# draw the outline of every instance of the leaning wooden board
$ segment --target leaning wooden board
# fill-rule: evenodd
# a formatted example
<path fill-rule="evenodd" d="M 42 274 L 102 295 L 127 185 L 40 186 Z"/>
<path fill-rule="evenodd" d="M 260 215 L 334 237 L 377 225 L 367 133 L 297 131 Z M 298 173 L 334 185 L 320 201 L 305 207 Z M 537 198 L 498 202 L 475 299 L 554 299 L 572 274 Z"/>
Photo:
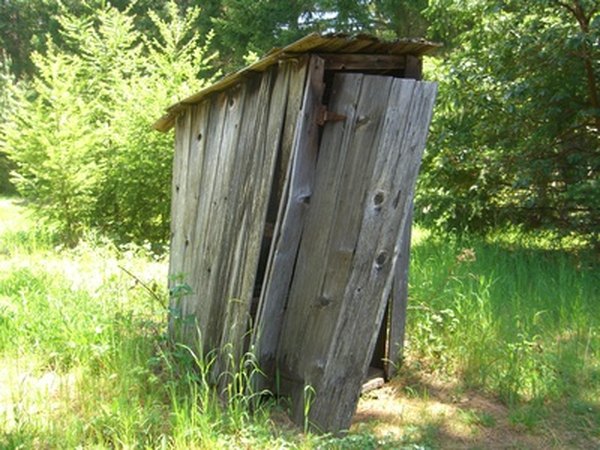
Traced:
<path fill-rule="evenodd" d="M 320 431 L 336 431 L 348 428 L 357 403 L 391 292 L 399 254 L 403 246 L 404 229 L 409 219 L 414 187 L 430 121 L 436 89 L 434 84 L 374 75 L 338 74 L 335 79 L 328 110 L 347 117 L 344 121 L 327 123 L 323 131 L 316 168 L 315 184 L 298 252 L 296 266 L 287 301 L 276 359 L 283 390 L 291 394 L 294 420 L 301 423 L 308 407 L 309 421 Z"/>

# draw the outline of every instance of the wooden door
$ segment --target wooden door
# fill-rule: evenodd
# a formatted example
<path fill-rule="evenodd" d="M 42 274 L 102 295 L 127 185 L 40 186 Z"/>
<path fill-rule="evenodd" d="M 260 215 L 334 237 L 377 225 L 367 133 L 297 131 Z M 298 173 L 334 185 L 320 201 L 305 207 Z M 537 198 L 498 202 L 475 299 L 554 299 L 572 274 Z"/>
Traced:
<path fill-rule="evenodd" d="M 293 271 L 287 291 L 279 293 L 281 323 L 277 325 L 275 364 L 278 386 L 292 397 L 293 419 L 303 424 L 307 411 L 310 424 L 323 431 L 336 431 L 348 428 L 360 394 L 360 388 L 371 359 L 391 291 L 399 253 L 403 245 L 402 233 L 409 220 L 415 182 L 428 130 L 436 89 L 434 84 L 383 76 L 345 73 L 334 76 L 327 108 L 335 117 L 346 116 L 343 121 L 325 122 L 315 163 L 311 165 L 311 188 L 296 192 L 292 184 L 289 189 L 288 203 L 301 198 L 306 210 L 301 223 L 282 223 L 281 235 L 286 236 L 285 226 L 293 227 L 296 238 L 294 252 Z M 292 180 L 296 170 L 307 168 L 292 167 Z"/>

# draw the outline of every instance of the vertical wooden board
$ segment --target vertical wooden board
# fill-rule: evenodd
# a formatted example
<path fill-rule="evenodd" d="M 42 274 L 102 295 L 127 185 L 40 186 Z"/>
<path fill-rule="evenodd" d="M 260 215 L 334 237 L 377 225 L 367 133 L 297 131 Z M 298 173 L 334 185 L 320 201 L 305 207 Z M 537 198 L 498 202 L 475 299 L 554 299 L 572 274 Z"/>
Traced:
<path fill-rule="evenodd" d="M 353 255 L 360 217 L 353 213 L 360 207 L 366 186 L 364 175 L 368 170 L 373 152 L 369 151 L 378 135 L 378 128 L 389 89 L 390 78 L 380 77 L 381 85 L 363 88 L 364 75 L 341 75 L 335 78 L 329 109 L 347 116 L 343 122 L 327 124 L 324 131 L 318 164 L 316 187 L 300 251 L 285 322 L 285 334 L 282 338 L 278 352 L 278 364 L 283 374 L 293 381 L 292 391 L 296 407 L 295 416 L 301 414 L 301 396 L 298 390 L 320 377 L 326 363 L 327 350 L 343 300 L 343 291 Z"/>
<path fill-rule="evenodd" d="M 246 80 L 247 93 L 236 152 L 237 156 L 234 162 L 232 181 L 230 185 L 228 198 L 231 206 L 228 210 L 226 219 L 227 229 L 227 245 L 229 249 L 226 271 L 221 281 L 225 286 L 227 297 L 221 300 L 226 302 L 228 298 L 240 298 L 239 290 L 242 275 L 240 271 L 239 257 L 243 250 L 243 240 L 247 233 L 248 222 L 246 201 L 245 196 L 247 177 L 252 176 L 252 163 L 258 140 L 257 126 L 261 126 L 261 112 L 264 107 L 265 98 L 269 92 L 268 85 L 259 76 Z"/>
<path fill-rule="evenodd" d="M 306 329 L 306 336 L 311 338 L 312 342 L 308 347 L 313 351 L 313 356 L 308 352 L 304 353 L 302 365 L 306 367 L 314 362 L 314 356 L 322 353 L 324 340 L 329 340 L 331 329 L 327 325 L 338 316 L 344 293 L 344 288 L 350 274 L 351 263 L 355 250 L 362 217 L 360 206 L 363 202 L 369 179 L 366 175 L 372 171 L 376 153 L 368 149 L 376 148 L 382 125 L 386 102 L 389 96 L 392 78 L 388 77 L 380 77 L 377 83 L 370 82 L 363 84 L 356 109 L 355 121 L 350 131 L 352 139 L 348 146 L 349 153 L 338 190 L 335 208 L 335 219 L 331 228 L 324 268 L 324 277 L 318 298 L 320 302 L 325 301 L 326 305 L 322 305 L 311 324 L 311 329 Z"/>
<path fill-rule="evenodd" d="M 194 252 L 192 236 L 196 225 L 198 202 L 198 185 L 200 184 L 205 148 L 203 140 L 197 138 L 200 134 L 205 133 L 208 120 L 208 108 L 205 102 L 189 108 L 191 118 L 186 124 L 185 132 L 188 137 L 187 155 L 180 169 L 180 189 L 181 197 L 178 201 L 181 212 L 178 217 L 177 224 L 175 231 L 180 239 L 173 239 L 174 252 L 171 256 L 171 261 L 179 260 L 176 278 L 181 278 L 178 283 L 182 282 L 193 285 L 190 275 L 192 270 L 192 260 Z M 184 299 L 175 312 L 180 316 L 180 324 L 186 322 L 189 318 L 191 309 L 188 300 Z M 179 326 L 178 334 L 187 334 L 185 327 Z"/>
<path fill-rule="evenodd" d="M 184 236 L 181 227 L 185 210 L 185 190 L 186 186 L 185 169 L 187 162 L 190 137 L 191 112 L 188 108 L 185 113 L 177 118 L 175 133 L 175 145 L 173 163 L 171 208 L 171 221 L 170 225 L 171 233 L 169 268 L 169 289 L 173 289 L 181 280 L 177 280 L 185 271 L 183 260 L 183 250 Z M 169 332 L 173 335 L 176 330 L 176 323 L 181 316 L 184 300 L 172 296 L 169 303 Z"/>
<path fill-rule="evenodd" d="M 268 76 L 274 78 L 273 90 L 261 90 L 262 95 L 257 102 L 259 108 L 258 115 L 252 116 L 247 113 L 245 119 L 252 125 L 252 117 L 259 117 L 259 123 L 249 127 L 246 132 L 257 136 L 255 146 L 248 151 L 251 157 L 248 164 L 242 165 L 243 173 L 240 177 L 241 193 L 238 203 L 242 226 L 238 228 L 235 238 L 236 245 L 230 272 L 231 276 L 228 282 L 229 289 L 226 299 L 228 307 L 223 326 L 220 348 L 227 350 L 219 371 L 228 372 L 240 363 L 243 351 L 244 335 L 248 332 L 249 314 L 260 253 L 260 247 L 272 184 L 275 165 L 280 147 L 280 141 L 283 131 L 290 75 L 290 71 L 284 67 L 279 70 L 272 69 Z M 240 137 L 243 142 L 244 133 Z"/>
<path fill-rule="evenodd" d="M 311 197 L 304 231 L 298 251 L 294 275 L 290 289 L 285 319 L 283 325 L 285 332 L 281 337 L 277 353 L 277 362 L 283 386 L 287 391 L 286 382 L 296 383 L 302 379 L 302 372 L 299 366 L 304 351 L 308 350 L 304 344 L 305 331 L 311 320 L 310 313 L 317 306 L 318 296 L 324 274 L 323 263 L 326 257 L 330 231 L 333 225 L 338 190 L 343 174 L 348 145 L 351 136 L 351 132 L 344 132 L 352 127 L 356 110 L 356 104 L 362 81 L 362 75 L 352 75 L 342 78 L 346 83 L 340 93 L 344 109 L 336 112 L 346 115 L 348 120 L 331 125 L 332 132 L 325 132 L 322 137 L 316 170 L 314 191 Z"/>
<path fill-rule="evenodd" d="M 238 205 L 231 201 L 231 193 L 239 188 L 237 181 L 233 179 L 236 164 L 239 129 L 243 113 L 246 90 L 246 84 L 242 84 L 238 89 L 231 89 L 223 94 L 222 107 L 225 108 L 224 123 L 221 134 L 218 139 L 218 160 L 215 170 L 215 175 L 213 191 L 209 207 L 207 233 L 203 237 L 206 241 L 204 252 L 201 257 L 209 266 L 207 270 L 209 276 L 205 285 L 201 286 L 202 295 L 206 297 L 208 307 L 200 309 L 197 303 L 195 313 L 198 320 L 199 328 L 203 334 L 203 342 L 208 351 L 218 348 L 221 334 L 222 321 L 226 306 L 223 301 L 226 290 L 225 280 L 228 272 L 231 252 L 234 244 L 231 240 L 231 227 L 233 226 L 228 219 Z"/>
<path fill-rule="evenodd" d="M 307 207 L 313 188 L 314 172 L 318 148 L 318 137 L 317 114 L 324 90 L 323 77 L 324 64 L 322 59 L 312 56 L 308 64 L 295 67 L 290 82 L 291 95 L 298 96 L 302 90 L 297 87 L 301 84 L 303 88 L 306 76 L 306 86 L 303 90 L 301 111 L 295 111 L 298 101 L 292 98 L 288 99 L 288 120 L 284 134 L 283 146 L 290 145 L 290 166 L 287 181 L 288 187 L 284 189 L 277 222 L 261 295 L 253 337 L 253 342 L 259 363 L 269 378 L 273 378 L 273 367 L 276 349 L 280 334 L 284 311 L 298 247 L 306 217 Z M 293 141 L 288 141 L 290 134 L 293 134 Z M 287 151 L 285 146 L 281 151 Z"/>
<path fill-rule="evenodd" d="M 205 273 L 206 262 L 204 249 L 206 245 L 206 240 L 211 199 L 214 188 L 215 171 L 219 156 L 217 143 L 220 136 L 224 121 L 224 110 L 221 106 L 223 102 L 217 95 L 207 98 L 208 115 L 204 139 L 205 151 L 201 170 L 204 175 L 201 179 L 198 188 L 198 194 L 197 205 L 193 207 L 196 211 L 195 227 L 191 234 L 192 247 L 190 253 L 189 266 L 186 266 L 183 274 L 185 283 L 189 285 L 192 292 L 184 298 L 185 314 L 181 333 L 184 342 L 196 350 L 204 351 L 200 330 L 202 326 L 196 312 L 199 307 L 203 309 L 208 308 L 208 299 L 203 295 L 203 291 L 207 277 Z"/>
<path fill-rule="evenodd" d="M 259 88 L 253 91 L 252 97 L 254 100 L 252 109 L 248 110 L 243 119 L 245 123 L 244 132 L 240 137 L 237 160 L 235 162 L 235 176 L 232 180 L 229 193 L 232 200 L 232 208 L 228 216 L 226 236 L 228 251 L 226 262 L 219 279 L 222 290 L 217 294 L 219 310 L 215 310 L 212 315 L 215 325 L 220 326 L 217 344 L 222 350 L 229 352 L 233 349 L 226 348 L 230 335 L 235 336 L 238 331 L 229 329 L 234 321 L 238 325 L 241 319 L 242 307 L 249 301 L 242 295 L 241 288 L 244 268 L 242 263 L 247 252 L 246 241 L 249 231 L 252 226 L 247 199 L 248 190 L 255 193 L 255 186 L 247 187 L 247 179 L 256 176 L 252 169 L 253 161 L 256 157 L 256 152 L 260 147 L 267 121 L 268 107 L 265 102 L 269 99 L 273 81 L 273 73 L 269 72 L 261 75 Z M 215 371 L 223 371 L 222 367 L 216 366 Z M 228 307 L 230 311 L 229 317 L 225 317 Z M 236 306 L 233 310 L 229 306 Z"/>
<path fill-rule="evenodd" d="M 190 144 L 185 173 L 186 184 L 184 202 L 185 207 L 184 218 L 178 231 L 182 234 L 183 242 L 180 244 L 183 249 L 183 258 L 182 267 L 185 272 L 189 273 L 193 273 L 194 243 L 193 239 L 195 232 L 197 221 L 199 202 L 199 189 L 202 184 L 202 177 L 206 175 L 203 171 L 203 166 L 206 150 L 206 135 L 208 123 L 210 103 L 206 101 L 192 107 L 192 117 L 190 125 Z"/>
<path fill-rule="evenodd" d="M 348 428 L 357 403 L 363 378 L 366 374 L 390 292 L 395 267 L 401 244 L 402 231 L 406 224 L 418 169 L 426 137 L 435 95 L 435 85 L 407 80 L 396 79 L 393 84 L 384 127 L 377 153 L 377 158 L 364 205 L 362 223 L 351 273 L 346 288 L 343 307 L 338 318 L 334 335 L 325 359 L 326 363 L 321 376 L 312 383 L 316 391 L 316 397 L 309 416 L 310 420 L 319 430 L 335 431 Z"/>
<path fill-rule="evenodd" d="M 413 210 L 413 206 L 411 205 L 404 228 L 401 232 L 400 250 L 392 284 L 391 295 L 389 307 L 389 334 L 387 344 L 387 360 L 384 367 L 386 379 L 390 379 L 395 376 L 401 363 L 403 356 L 408 296 L 408 278 L 410 259 L 410 252 Z"/>
<path fill-rule="evenodd" d="M 280 169 L 285 175 L 277 186 L 276 198 L 283 199 L 284 197 L 283 193 L 291 164 L 294 139 L 298 118 L 301 111 L 308 66 L 310 57 L 308 55 L 304 55 L 297 58 L 286 60 L 280 62 L 280 69 L 289 72 L 289 87 L 286 104 L 284 128 L 279 153 L 279 163 Z"/>
<path fill-rule="evenodd" d="M 201 345 L 202 338 L 199 334 L 199 319 L 197 315 L 198 303 L 201 309 L 208 308 L 207 299 L 202 293 L 208 276 L 206 272 L 207 261 L 204 257 L 205 253 L 207 230 L 210 217 L 209 213 L 212 195 L 214 188 L 215 171 L 219 155 L 217 142 L 222 130 L 224 119 L 224 108 L 221 107 L 222 99 L 215 95 L 204 100 L 202 107 L 206 115 L 204 126 L 204 132 L 200 141 L 203 146 L 203 155 L 200 168 L 201 176 L 194 190 L 195 198 L 195 204 L 185 206 L 195 211 L 194 227 L 190 232 L 190 249 L 183 274 L 185 282 L 191 287 L 192 293 L 185 298 L 186 312 L 187 316 L 182 327 L 183 340 L 194 349 L 204 351 Z"/>
<path fill-rule="evenodd" d="M 171 239 L 169 275 L 172 277 L 182 270 L 182 245 L 183 235 L 180 231 L 180 226 L 182 222 L 185 209 L 184 203 L 186 182 L 185 175 L 185 168 L 187 161 L 190 135 L 191 111 L 188 109 L 185 113 L 177 118 L 175 132 L 175 146 L 173 159 L 172 180 L 171 209 Z M 170 283 L 172 286 L 172 279 Z"/>
<path fill-rule="evenodd" d="M 224 286 L 220 300 L 226 314 L 229 307 L 228 302 L 233 299 L 238 303 L 241 299 L 240 287 L 242 275 L 239 259 L 244 251 L 243 240 L 247 234 L 248 222 L 245 194 L 247 177 L 252 175 L 252 163 L 258 140 L 256 127 L 260 125 L 265 98 L 268 94 L 270 81 L 260 77 L 255 77 L 246 80 L 246 87 L 247 91 L 244 108 L 244 113 L 241 119 L 240 128 L 235 151 L 236 157 L 233 164 L 227 199 L 230 205 L 227 211 L 225 223 L 225 239 L 222 245 L 227 247 L 227 254 L 220 283 Z M 219 338 L 222 343 L 224 331 L 227 325 L 220 323 L 221 331 Z M 225 323 L 230 319 L 225 318 Z"/>
<path fill-rule="evenodd" d="M 223 157 L 221 150 L 223 132 L 227 127 L 227 102 L 228 98 L 224 93 L 210 97 L 210 111 L 206 135 L 205 152 L 202 171 L 206 174 L 199 188 L 198 211 L 194 236 L 194 246 L 191 261 L 191 267 L 187 267 L 184 274 L 185 280 L 190 286 L 193 293 L 185 297 L 183 304 L 184 323 L 182 329 L 182 333 L 185 337 L 185 342 L 195 348 L 201 344 L 201 350 L 205 352 L 210 350 L 209 340 L 207 333 L 208 314 L 212 305 L 212 299 L 207 294 L 207 288 L 214 271 L 216 248 L 213 234 L 215 234 L 215 207 L 219 193 L 221 190 L 219 168 L 222 163 Z M 196 320 L 187 320 L 194 317 Z"/>

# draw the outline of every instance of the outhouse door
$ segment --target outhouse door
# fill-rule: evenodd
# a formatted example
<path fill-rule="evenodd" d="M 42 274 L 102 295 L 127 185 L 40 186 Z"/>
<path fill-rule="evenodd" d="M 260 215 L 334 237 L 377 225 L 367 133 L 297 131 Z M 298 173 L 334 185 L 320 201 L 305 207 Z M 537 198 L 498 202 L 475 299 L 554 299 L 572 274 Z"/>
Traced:
<path fill-rule="evenodd" d="M 294 419 L 300 422 L 308 412 L 308 419 L 315 427 L 324 431 L 348 428 L 360 394 L 360 388 L 370 363 L 390 296 L 404 229 L 409 219 L 415 182 L 428 130 L 436 90 L 435 84 L 388 76 L 344 73 L 332 75 L 327 86 L 311 83 L 310 71 L 304 105 L 306 119 L 315 116 L 320 125 L 315 132 L 312 121 L 299 127 L 300 137 L 294 151 L 287 191 L 284 198 L 266 280 L 270 285 L 264 287 L 261 309 L 276 308 L 280 316 L 264 313 L 262 317 L 280 317 L 270 324 L 258 323 L 259 333 L 268 336 L 274 374 L 280 387 L 292 397 Z M 320 97 L 325 106 L 313 107 L 314 97 Z M 262 342 L 259 334 L 259 356 Z"/>

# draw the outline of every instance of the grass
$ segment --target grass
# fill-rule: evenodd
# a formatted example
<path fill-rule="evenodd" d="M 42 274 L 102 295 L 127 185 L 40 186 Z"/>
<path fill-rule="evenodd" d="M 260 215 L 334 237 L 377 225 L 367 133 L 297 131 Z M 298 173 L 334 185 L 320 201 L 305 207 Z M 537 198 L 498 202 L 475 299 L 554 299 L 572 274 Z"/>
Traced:
<path fill-rule="evenodd" d="M 313 437 L 275 427 L 270 417 L 271 407 L 267 402 L 249 413 L 247 396 L 232 396 L 224 406 L 205 381 L 210 362 L 201 361 L 186 348 L 170 346 L 165 337 L 167 293 L 161 288 L 166 277 L 166 260 L 154 258 L 143 248 L 118 249 L 106 242 L 83 243 L 74 249 L 54 247 L 51 239 L 34 229 L 22 209 L 9 199 L 2 199 L 0 205 L 2 229 L 0 233 L 0 295 L 0 448 L 75 448 L 79 446 L 105 448 L 252 448 L 260 447 L 303 448 Z M 160 303 L 121 268 L 133 273 L 166 302 Z"/>
<path fill-rule="evenodd" d="M 49 234 L 37 229 L 26 209 L 13 199 L 0 199 L 0 448 L 224 448 L 297 448 L 350 449 L 443 448 L 451 442 L 478 448 L 488 448 L 487 434 L 502 430 L 532 436 L 549 433 L 556 424 L 569 431 L 549 442 L 592 448 L 600 442 L 600 303 L 598 262 L 584 252 L 559 250 L 545 240 L 520 241 L 509 236 L 487 240 L 431 236 L 427 231 L 417 230 L 413 253 L 406 360 L 399 378 L 387 388 L 390 394 L 375 393 L 362 400 L 357 419 L 349 435 L 339 438 L 306 434 L 285 419 L 285 407 L 272 401 L 256 402 L 256 395 L 244 387 L 224 403 L 209 386 L 210 358 L 201 358 L 184 347 L 171 345 L 166 338 L 166 261 L 139 247 L 119 248 L 92 235 L 73 250 L 58 245 Z M 477 402 L 456 400 L 475 391 Z M 440 401 L 440 382 L 449 393 Z M 392 425 L 400 427 L 397 433 L 390 432 Z M 127 273 L 133 273 L 145 287 Z"/>
<path fill-rule="evenodd" d="M 566 251 L 557 249 L 554 242 L 528 238 L 462 239 L 421 235 L 413 247 L 407 352 L 413 368 L 456 380 L 461 389 L 476 389 L 495 397 L 511 408 L 511 420 L 531 430 L 552 415 L 552 409 L 561 410 L 565 420 L 573 420 L 584 425 L 580 428 L 592 438 L 600 437 L 600 288 L 600 272 L 596 255 L 582 251 Z"/>

